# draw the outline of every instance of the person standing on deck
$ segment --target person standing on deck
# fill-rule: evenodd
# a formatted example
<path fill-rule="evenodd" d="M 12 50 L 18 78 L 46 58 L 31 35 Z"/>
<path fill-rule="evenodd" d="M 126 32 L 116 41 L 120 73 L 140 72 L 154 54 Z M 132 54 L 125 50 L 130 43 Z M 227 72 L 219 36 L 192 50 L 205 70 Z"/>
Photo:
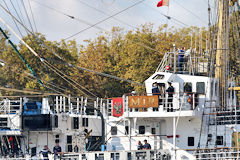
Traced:
<path fill-rule="evenodd" d="M 166 91 L 168 94 L 168 98 L 167 102 L 168 102 L 167 108 L 167 112 L 170 112 L 168 111 L 173 112 L 173 103 L 172 105 L 173 99 L 174 87 L 173 87 L 171 82 L 168 82 L 168 89 Z"/>
<path fill-rule="evenodd" d="M 184 48 L 180 49 L 178 51 L 178 68 L 179 72 L 181 72 L 182 74 L 183 68 L 184 59 L 184 55 L 185 53 Z"/>
<path fill-rule="evenodd" d="M 152 95 L 159 95 L 160 93 L 157 82 L 154 82 L 153 84 L 152 91 Z"/>
<path fill-rule="evenodd" d="M 152 88 L 152 95 L 157 95 L 159 97 L 160 95 L 160 91 L 158 87 L 158 83 L 156 82 L 154 82 Z M 158 108 L 153 108 L 153 111 L 158 111 Z M 160 102 L 160 101 L 159 100 L 159 102 Z M 158 98 L 158 99 L 159 99 L 159 98 Z"/>
<path fill-rule="evenodd" d="M 143 146 L 143 150 L 150 150 L 151 149 L 151 145 L 148 143 L 147 142 L 146 138 L 144 141 L 145 144 Z"/>
<path fill-rule="evenodd" d="M 51 152 L 46 144 L 45 146 L 44 144 L 44 149 L 42 149 L 39 153 L 39 157 L 41 153 L 43 155 L 43 159 L 45 160 L 49 160 L 48 156 L 49 152 L 51 155 Z"/>
<path fill-rule="evenodd" d="M 141 142 L 142 141 L 138 141 L 137 149 L 140 150 L 144 149 L 143 148 L 143 146 Z"/>
<path fill-rule="evenodd" d="M 54 159 L 56 159 L 60 156 L 59 155 L 61 156 L 62 152 L 61 148 L 59 144 L 59 140 L 56 140 L 55 142 L 56 144 L 54 148 L 53 147 Z"/>

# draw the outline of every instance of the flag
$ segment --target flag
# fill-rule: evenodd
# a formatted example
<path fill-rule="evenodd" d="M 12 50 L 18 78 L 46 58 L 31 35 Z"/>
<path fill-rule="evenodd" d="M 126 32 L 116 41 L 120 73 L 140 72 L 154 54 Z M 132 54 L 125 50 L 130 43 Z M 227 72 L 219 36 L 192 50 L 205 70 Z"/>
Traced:
<path fill-rule="evenodd" d="M 113 104 L 112 102 L 113 107 L 112 105 L 112 112 L 114 113 L 112 113 L 114 117 L 119 117 L 123 115 L 123 98 L 112 98 Z"/>
<path fill-rule="evenodd" d="M 169 0 L 162 0 L 158 2 L 157 7 L 168 6 L 169 6 Z"/>

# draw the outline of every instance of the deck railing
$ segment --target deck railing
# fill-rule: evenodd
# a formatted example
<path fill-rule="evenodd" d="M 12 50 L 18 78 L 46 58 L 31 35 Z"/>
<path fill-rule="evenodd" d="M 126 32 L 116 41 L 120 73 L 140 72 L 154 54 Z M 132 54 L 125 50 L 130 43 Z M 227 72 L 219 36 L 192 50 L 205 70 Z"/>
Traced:
<path fill-rule="evenodd" d="M 184 55 L 180 60 L 177 54 L 175 55 L 174 56 L 174 52 L 168 52 L 164 54 L 164 56 L 157 69 L 156 72 L 173 72 L 185 74 L 192 74 L 190 75 L 199 74 L 203 74 L 208 72 L 208 60 L 203 54 L 196 56 L 190 55 L 192 54 L 186 55 Z M 165 68 L 168 66 L 168 69 Z"/>
<path fill-rule="evenodd" d="M 197 151 L 196 150 L 195 156 L 197 160 L 226 160 L 226 159 L 231 160 L 235 160 L 240 159 L 240 150 L 235 148 L 216 148 L 214 149 L 205 149 Z"/>
<path fill-rule="evenodd" d="M 128 96 L 125 97 L 125 106 L 124 111 L 127 112 L 163 112 L 161 111 L 173 112 L 181 110 L 184 111 L 191 110 L 195 110 L 199 105 L 199 98 L 196 93 L 175 93 L 177 92 L 173 93 L 173 97 L 169 97 L 168 94 L 169 93 L 160 94 L 158 95 L 159 105 L 158 107 L 140 108 L 129 108 L 128 105 Z M 150 94 L 148 95 L 153 95 L 151 94 Z"/>

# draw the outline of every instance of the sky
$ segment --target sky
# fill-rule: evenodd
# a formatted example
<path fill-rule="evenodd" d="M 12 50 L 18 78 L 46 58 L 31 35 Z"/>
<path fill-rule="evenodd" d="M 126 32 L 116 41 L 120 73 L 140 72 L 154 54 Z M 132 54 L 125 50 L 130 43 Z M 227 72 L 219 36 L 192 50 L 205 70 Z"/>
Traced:
<path fill-rule="evenodd" d="M 87 28 L 91 25 L 99 22 L 116 13 L 129 7 L 142 0 L 5 0 L 6 3 L 11 13 L 17 17 L 17 14 L 14 10 L 13 5 L 22 19 L 22 20 L 27 27 L 31 29 L 27 16 L 26 16 L 22 1 L 23 1 L 34 31 L 42 33 L 48 40 L 59 41 Z M 153 23 L 155 28 L 162 24 L 167 23 L 176 27 L 182 27 L 184 26 L 173 20 L 167 20 L 161 13 L 171 16 L 189 26 L 207 27 L 208 21 L 208 14 L 207 10 L 208 6 L 208 0 L 170 0 L 169 7 L 156 7 L 158 0 L 146 0 L 133 7 L 124 11 L 121 13 L 91 28 L 86 30 L 71 38 L 76 40 L 80 44 L 84 44 L 86 39 L 93 39 L 102 32 L 111 31 L 113 26 L 118 26 L 126 30 L 132 30 L 146 23 Z M 0 7 L 0 17 L 3 19 L 19 34 L 18 30 L 10 16 Z M 20 30 L 23 35 L 27 34 L 21 26 Z M 4 0 L 0 0 L 0 4 L 6 7 Z M 214 0 L 210 0 L 210 5 L 214 7 Z M 64 14 L 74 16 L 75 20 L 70 18 Z M 16 37 L 12 36 L 13 41 L 17 42 Z M 0 24 L 2 28 L 7 29 L 1 22 Z M 33 16 L 36 26 L 36 28 L 34 27 Z"/>

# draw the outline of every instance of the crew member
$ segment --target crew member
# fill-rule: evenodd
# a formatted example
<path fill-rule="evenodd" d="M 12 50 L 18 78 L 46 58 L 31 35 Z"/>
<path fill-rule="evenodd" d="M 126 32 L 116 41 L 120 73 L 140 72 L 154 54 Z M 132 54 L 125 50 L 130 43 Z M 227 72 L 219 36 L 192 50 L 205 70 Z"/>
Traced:
<path fill-rule="evenodd" d="M 171 111 L 172 113 L 173 111 L 173 106 L 172 101 L 173 103 L 173 97 L 174 89 L 171 82 L 168 82 L 168 89 L 166 91 L 168 94 L 168 99 L 167 112 Z"/>
<path fill-rule="evenodd" d="M 159 98 L 160 94 L 160 90 L 159 90 L 157 82 L 153 83 L 152 91 L 152 95 L 157 95 Z M 154 107 L 156 108 L 153 108 L 153 111 L 158 111 L 158 107 Z M 160 102 L 160 101 L 159 100 L 159 102 Z"/>
<path fill-rule="evenodd" d="M 143 150 L 150 150 L 151 149 L 151 145 L 148 143 L 147 142 L 146 138 L 144 141 Z"/>
<path fill-rule="evenodd" d="M 48 156 L 49 152 L 51 155 L 51 152 L 46 144 L 45 146 L 44 144 L 44 149 L 43 149 L 38 153 L 43 155 L 43 159 L 45 160 L 49 160 Z M 39 156 L 40 156 L 40 155 L 39 154 Z"/>
<path fill-rule="evenodd" d="M 159 90 L 157 82 L 156 82 L 154 83 L 153 84 L 152 91 L 152 95 L 159 95 L 160 94 L 160 90 Z"/>
<path fill-rule="evenodd" d="M 178 66 L 179 72 L 182 72 L 183 70 L 184 56 L 184 52 L 185 54 L 184 48 L 180 49 L 178 51 Z"/>
<path fill-rule="evenodd" d="M 138 150 L 142 150 L 143 149 L 143 145 L 142 145 L 141 141 L 138 141 L 138 145 L 137 148 Z"/>
<path fill-rule="evenodd" d="M 55 159 L 59 157 L 59 155 L 63 154 L 62 153 L 62 152 L 61 148 L 59 144 L 59 140 L 56 140 L 55 142 L 56 144 L 53 149 L 54 157 Z"/>

